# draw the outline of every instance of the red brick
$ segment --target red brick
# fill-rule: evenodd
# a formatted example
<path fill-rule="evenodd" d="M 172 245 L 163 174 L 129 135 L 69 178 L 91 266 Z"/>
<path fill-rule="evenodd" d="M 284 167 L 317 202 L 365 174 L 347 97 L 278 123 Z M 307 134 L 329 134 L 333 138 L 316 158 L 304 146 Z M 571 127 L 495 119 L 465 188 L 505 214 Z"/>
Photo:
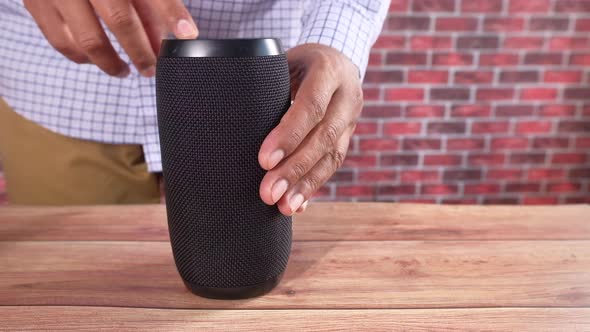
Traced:
<path fill-rule="evenodd" d="M 333 174 L 329 180 L 331 182 L 352 182 L 354 178 L 354 173 L 352 170 L 340 169 Z"/>
<path fill-rule="evenodd" d="M 477 122 L 473 122 L 471 128 L 471 132 L 474 134 L 490 134 L 507 133 L 509 129 L 509 122 L 505 121 L 501 121 L 493 120 L 495 121 Z"/>
<path fill-rule="evenodd" d="M 399 70 L 392 70 L 374 69 L 370 69 L 366 71 L 365 80 L 366 83 L 401 83 L 403 80 L 403 72 Z"/>
<path fill-rule="evenodd" d="M 355 131 L 355 135 L 373 135 L 377 134 L 378 126 L 379 125 L 375 122 L 358 122 L 356 126 Z"/>
<path fill-rule="evenodd" d="M 377 164 L 377 159 L 375 155 L 356 155 L 349 154 L 345 159 L 343 167 L 348 167 L 352 168 L 361 167 L 375 167 Z"/>
<path fill-rule="evenodd" d="M 433 55 L 433 65 L 438 66 L 456 66 L 469 65 L 473 64 L 473 55 L 466 53 L 438 53 Z"/>
<path fill-rule="evenodd" d="M 400 101 L 404 100 L 413 101 L 420 101 L 424 99 L 424 90 L 420 88 L 392 88 L 386 90 L 386 100 L 393 101 Z"/>
<path fill-rule="evenodd" d="M 379 194 L 382 195 L 396 195 L 394 196 L 403 195 L 412 195 L 416 194 L 416 187 L 414 184 L 410 185 L 408 184 L 404 184 L 406 185 L 391 185 L 383 186 L 379 187 Z"/>
<path fill-rule="evenodd" d="M 451 37 L 447 36 L 413 36 L 410 41 L 410 45 L 411 49 L 416 50 L 431 50 L 452 49 L 452 41 Z"/>
<path fill-rule="evenodd" d="M 568 204 L 590 204 L 590 195 L 584 195 L 586 196 L 570 197 L 566 197 L 566 198 L 565 202 Z"/>
<path fill-rule="evenodd" d="M 517 204 L 519 203 L 519 199 L 515 197 L 485 197 L 483 203 L 484 204 L 496 205 L 507 204 L 512 205 Z"/>
<path fill-rule="evenodd" d="M 461 10 L 464 12 L 468 12 L 472 13 L 473 12 L 486 13 L 501 12 L 502 8 L 502 0 L 497 0 L 475 1 L 471 1 L 461 1 Z"/>
<path fill-rule="evenodd" d="M 520 99 L 525 100 L 555 100 L 557 97 L 557 93 L 558 93 L 557 89 L 551 88 L 526 88 L 521 90 L 520 95 Z"/>
<path fill-rule="evenodd" d="M 519 57 L 517 54 L 509 53 L 493 53 L 489 54 L 480 54 L 479 64 L 482 66 L 490 66 L 495 67 L 500 66 L 513 66 L 518 65 L 519 61 Z"/>
<path fill-rule="evenodd" d="M 475 198 L 467 198 L 463 197 L 461 198 L 443 198 L 441 202 L 443 203 L 441 204 L 461 204 L 470 205 L 477 204 L 477 199 Z"/>
<path fill-rule="evenodd" d="M 557 204 L 558 202 L 558 198 L 556 197 L 524 197 L 522 203 L 528 205 L 546 205 Z"/>
<path fill-rule="evenodd" d="M 408 4 L 409 0 L 392 0 L 389 7 L 389 12 L 405 12 L 409 9 Z"/>
<path fill-rule="evenodd" d="M 539 192 L 540 190 L 540 183 L 524 182 L 522 183 L 510 183 L 506 184 L 506 192 Z"/>
<path fill-rule="evenodd" d="M 504 48 L 513 49 L 522 49 L 531 50 L 542 49 L 545 43 L 545 39 L 541 37 L 527 36 L 510 36 L 505 38 L 504 44 Z"/>
<path fill-rule="evenodd" d="M 569 138 L 565 137 L 555 137 L 551 136 L 553 137 L 535 137 L 533 141 L 533 147 L 536 148 L 542 149 L 553 148 L 567 148 L 569 145 Z"/>
<path fill-rule="evenodd" d="M 368 138 L 364 139 L 359 139 L 359 147 L 361 151 L 391 151 L 398 150 L 399 144 L 397 140 L 392 138 L 388 139 L 379 139 Z"/>
<path fill-rule="evenodd" d="M 405 170 L 400 173 L 400 181 L 403 183 L 429 182 L 439 182 L 441 179 L 440 173 L 438 171 L 424 170 Z"/>
<path fill-rule="evenodd" d="M 549 49 L 556 50 L 566 50 L 583 49 L 587 49 L 590 44 L 590 39 L 587 37 L 552 37 L 549 43 Z"/>
<path fill-rule="evenodd" d="M 590 88 L 582 87 L 584 88 L 566 88 L 564 91 L 564 98 L 567 99 L 577 99 L 581 100 L 586 99 L 590 99 Z"/>
<path fill-rule="evenodd" d="M 584 153 L 556 153 L 555 155 L 554 153 L 552 160 L 551 160 L 553 164 L 582 164 L 586 162 L 587 158 L 586 154 Z"/>
<path fill-rule="evenodd" d="M 511 88 L 477 88 L 476 99 L 479 101 L 485 101 L 502 100 L 513 99 L 515 90 Z"/>
<path fill-rule="evenodd" d="M 374 196 L 374 186 L 352 185 L 338 185 L 336 189 L 336 195 L 339 196 L 353 197 L 357 197 L 361 196 L 370 197 Z"/>
<path fill-rule="evenodd" d="M 509 162 L 515 164 L 540 164 L 544 163 L 546 158 L 546 154 L 544 153 L 538 153 L 532 152 L 534 153 L 515 153 L 510 156 L 510 158 Z"/>
<path fill-rule="evenodd" d="M 575 143 L 576 148 L 590 148 L 590 137 L 577 137 Z"/>
<path fill-rule="evenodd" d="M 395 118 L 401 116 L 401 107 L 398 105 L 365 105 L 361 114 L 361 118 Z"/>
<path fill-rule="evenodd" d="M 396 178 L 396 172 L 392 170 L 364 170 L 358 173 L 359 181 L 367 183 L 378 182 L 394 181 Z"/>
<path fill-rule="evenodd" d="M 332 196 L 330 187 L 326 185 L 324 185 L 317 191 L 313 194 L 313 197 L 316 198 L 331 198 Z"/>
<path fill-rule="evenodd" d="M 541 168 L 534 168 L 528 170 L 527 179 L 532 181 L 536 180 L 557 179 L 561 179 L 565 177 L 565 172 L 563 169 Z"/>
<path fill-rule="evenodd" d="M 462 161 L 461 155 L 454 155 L 444 153 L 446 154 L 428 154 L 424 156 L 424 166 L 447 166 L 460 165 Z"/>
<path fill-rule="evenodd" d="M 461 84 L 487 84 L 492 83 L 494 74 L 492 71 L 482 71 L 476 70 L 478 71 L 458 71 L 455 73 L 454 82 Z"/>
<path fill-rule="evenodd" d="M 548 184 L 547 189 L 548 192 L 569 193 L 577 192 L 581 191 L 581 184 L 579 183 L 575 183 L 565 182 L 563 183 L 552 183 Z"/>
<path fill-rule="evenodd" d="M 582 81 L 582 77 L 581 72 L 577 71 L 554 70 L 550 70 L 545 72 L 544 81 L 550 83 L 579 83 Z"/>
<path fill-rule="evenodd" d="M 579 14 L 584 13 L 590 13 L 590 1 L 584 0 L 558 0 L 556 2 L 555 11 L 560 12 L 575 13 Z"/>
<path fill-rule="evenodd" d="M 397 201 L 401 203 L 407 203 L 426 204 L 432 204 L 436 203 L 436 200 L 435 199 L 415 198 L 401 198 L 397 200 Z"/>
<path fill-rule="evenodd" d="M 436 21 L 435 29 L 438 31 L 473 31 L 477 29 L 477 19 L 468 17 L 439 17 Z"/>
<path fill-rule="evenodd" d="M 428 13 L 435 12 L 453 12 L 455 9 L 455 0 L 414 0 L 412 7 L 412 11 L 413 10 L 417 12 L 424 12 Z"/>
<path fill-rule="evenodd" d="M 482 169 L 462 169 L 460 170 L 445 170 L 443 176 L 443 180 L 449 182 L 457 181 L 478 180 L 482 178 Z"/>
<path fill-rule="evenodd" d="M 441 146 L 441 139 L 437 138 L 436 139 L 432 138 L 404 138 L 402 148 L 405 150 L 440 150 Z"/>
<path fill-rule="evenodd" d="M 467 159 L 469 165 L 503 165 L 506 160 L 505 154 L 499 153 L 481 153 L 477 154 L 470 154 Z"/>
<path fill-rule="evenodd" d="M 529 145 L 529 139 L 522 137 L 508 137 L 504 138 L 493 138 L 491 142 L 491 148 L 494 150 L 509 149 L 513 150 L 514 149 L 526 149 Z"/>
<path fill-rule="evenodd" d="M 540 115 L 546 117 L 561 117 L 574 116 L 576 112 L 576 106 L 568 104 L 555 104 L 551 105 L 541 105 L 539 112 Z"/>
<path fill-rule="evenodd" d="M 386 54 L 386 64 L 391 65 L 427 65 L 427 53 L 401 52 L 391 52 Z"/>
<path fill-rule="evenodd" d="M 450 134 L 465 133 L 466 131 L 466 122 L 450 122 L 444 121 L 446 122 L 429 122 L 427 128 L 427 133 L 431 134 L 450 133 Z"/>
<path fill-rule="evenodd" d="M 404 48 L 406 40 L 404 36 L 403 36 L 380 35 L 373 46 L 374 49 L 397 49 Z"/>
<path fill-rule="evenodd" d="M 509 11 L 512 13 L 547 13 L 550 9 L 550 0 L 510 0 Z"/>
<path fill-rule="evenodd" d="M 363 87 L 363 99 L 366 101 L 376 101 L 380 100 L 381 93 L 381 89 L 377 87 Z"/>
<path fill-rule="evenodd" d="M 413 134 L 420 134 L 422 125 L 420 122 L 387 122 L 383 124 L 383 131 L 384 135 L 395 136 Z"/>
<path fill-rule="evenodd" d="M 393 155 L 382 155 L 380 160 L 382 166 L 416 166 L 418 163 L 418 155 L 414 154 L 402 154 L 398 153 Z"/>
<path fill-rule="evenodd" d="M 570 170 L 569 175 L 570 178 L 574 178 L 578 179 L 579 178 L 583 178 L 590 179 L 590 167 L 586 167 L 588 168 L 577 168 Z"/>
<path fill-rule="evenodd" d="M 524 59 L 524 63 L 530 65 L 558 65 L 562 64 L 563 53 L 527 53 Z"/>
<path fill-rule="evenodd" d="M 578 132 L 583 133 L 590 133 L 590 120 L 585 120 L 587 121 L 560 121 L 559 125 L 558 126 L 558 131 L 561 132 L 567 132 L 574 133 Z"/>
<path fill-rule="evenodd" d="M 470 92 L 468 88 L 431 88 L 430 93 L 430 99 L 435 100 L 469 100 Z"/>
<path fill-rule="evenodd" d="M 483 139 L 469 138 L 449 138 L 447 141 L 447 150 L 480 150 L 484 148 L 485 142 Z"/>
<path fill-rule="evenodd" d="M 428 30 L 430 26 L 430 18 L 421 16 L 419 17 L 404 15 L 399 16 L 389 16 L 384 25 L 384 29 L 387 31 L 413 30 Z"/>
<path fill-rule="evenodd" d="M 579 18 L 576 22 L 575 26 L 575 30 L 581 32 L 586 32 L 590 31 L 590 18 Z"/>
<path fill-rule="evenodd" d="M 569 63 L 571 65 L 579 65 L 586 66 L 590 65 L 590 53 L 575 53 L 570 56 Z"/>
<path fill-rule="evenodd" d="M 486 178 L 492 180 L 517 180 L 521 178 L 523 173 L 524 172 L 520 169 L 490 169 L 492 170 L 488 170 Z"/>
<path fill-rule="evenodd" d="M 457 49 L 494 49 L 499 47 L 499 37 L 495 36 L 464 36 L 462 37 L 458 37 L 457 42 Z"/>
<path fill-rule="evenodd" d="M 446 84 L 448 81 L 448 71 L 422 70 L 411 70 L 408 74 L 408 79 L 409 83 L 425 83 L 442 84 Z"/>
<path fill-rule="evenodd" d="M 444 116 L 444 107 L 439 105 L 412 105 L 406 107 L 405 112 L 405 116 L 411 118 L 439 118 Z"/>
<path fill-rule="evenodd" d="M 531 17 L 529 24 L 529 29 L 533 31 L 567 31 L 569 24 L 569 18 L 539 17 Z"/>
<path fill-rule="evenodd" d="M 538 82 L 539 80 L 539 71 L 529 70 L 524 71 L 522 70 L 505 70 L 500 73 L 500 83 L 517 83 Z"/>
<path fill-rule="evenodd" d="M 490 116 L 491 111 L 491 107 L 489 105 L 481 104 L 468 104 L 466 105 L 456 105 L 452 107 L 451 112 L 451 117 L 486 117 Z"/>
<path fill-rule="evenodd" d="M 532 115 L 534 111 L 534 107 L 529 105 L 500 105 L 496 107 L 495 114 L 499 117 L 509 117 L 528 116 Z"/>
<path fill-rule="evenodd" d="M 465 195 L 466 194 L 495 194 L 500 193 L 500 185 L 496 184 L 466 184 L 464 188 Z"/>
<path fill-rule="evenodd" d="M 383 63 L 383 57 L 382 53 L 377 51 L 378 52 L 371 52 L 369 56 L 369 60 L 368 67 L 377 67 L 382 65 Z"/>
<path fill-rule="evenodd" d="M 551 131 L 552 123 L 547 121 L 525 121 L 517 123 L 516 128 L 516 132 L 520 134 L 541 133 L 547 133 Z"/>
<path fill-rule="evenodd" d="M 484 21 L 484 30 L 487 31 L 511 32 L 518 31 L 522 31 L 524 27 L 524 18 L 520 17 L 486 17 Z"/>
<path fill-rule="evenodd" d="M 422 185 L 421 189 L 421 193 L 423 194 L 430 195 L 444 195 L 457 194 L 458 192 L 458 186 L 456 185 Z"/>

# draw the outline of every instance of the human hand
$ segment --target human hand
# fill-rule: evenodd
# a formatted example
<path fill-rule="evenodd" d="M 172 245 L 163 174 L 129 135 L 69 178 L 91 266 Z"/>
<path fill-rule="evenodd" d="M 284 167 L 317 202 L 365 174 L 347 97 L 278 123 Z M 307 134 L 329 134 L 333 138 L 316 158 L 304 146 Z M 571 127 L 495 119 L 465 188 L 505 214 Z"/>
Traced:
<path fill-rule="evenodd" d="M 357 67 L 352 62 L 336 49 L 320 44 L 305 44 L 293 48 L 287 52 L 290 71 L 293 103 L 278 125 L 266 138 L 261 147 L 258 158 L 260 164 L 267 172 L 260 185 L 260 196 L 265 203 L 271 205 L 277 203 L 279 210 L 286 215 L 304 211 L 311 196 L 325 183 L 343 162 L 363 103 L 361 83 Z"/>
<path fill-rule="evenodd" d="M 174 33 L 177 38 L 196 38 L 198 34 L 196 25 L 181 0 L 24 0 L 24 4 L 51 45 L 69 59 L 77 63 L 93 63 L 110 76 L 125 77 L 130 73 L 129 66 L 120 58 L 108 39 L 99 21 L 100 17 L 113 33 L 135 66 L 143 76 L 150 77 L 155 75 L 156 58 L 163 32 L 167 30 Z"/>

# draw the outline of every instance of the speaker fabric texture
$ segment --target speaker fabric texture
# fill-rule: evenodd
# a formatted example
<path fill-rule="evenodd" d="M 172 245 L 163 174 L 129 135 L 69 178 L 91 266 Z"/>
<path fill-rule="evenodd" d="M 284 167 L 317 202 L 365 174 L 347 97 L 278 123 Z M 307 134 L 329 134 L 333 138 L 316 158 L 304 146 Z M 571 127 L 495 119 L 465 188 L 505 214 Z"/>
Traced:
<path fill-rule="evenodd" d="M 290 85 L 286 55 L 279 54 L 266 56 L 194 57 L 178 57 L 160 56 L 157 63 L 156 83 L 158 120 L 165 186 L 167 213 L 171 244 L 176 265 L 183 280 L 192 291 L 202 296 L 222 298 L 238 298 L 259 295 L 269 290 L 277 283 L 287 264 L 291 246 L 291 218 L 281 214 L 276 206 L 268 206 L 259 198 L 259 186 L 265 172 L 258 164 L 258 153 L 263 140 L 278 123 L 290 105 Z"/>

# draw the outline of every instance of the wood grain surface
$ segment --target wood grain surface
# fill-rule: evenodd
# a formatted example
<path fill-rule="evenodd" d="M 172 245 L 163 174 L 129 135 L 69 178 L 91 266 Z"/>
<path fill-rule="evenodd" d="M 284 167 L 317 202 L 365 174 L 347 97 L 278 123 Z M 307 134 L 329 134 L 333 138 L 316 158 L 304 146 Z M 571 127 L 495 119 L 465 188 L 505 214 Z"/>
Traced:
<path fill-rule="evenodd" d="M 278 330 L 295 329 L 330 330 L 430 330 L 434 329 L 507 330 L 590 330 L 590 205 L 520 207 L 516 206 L 444 206 L 412 204 L 363 203 L 317 203 L 295 220 L 293 251 L 284 279 L 270 294 L 259 298 L 236 301 L 207 300 L 193 295 L 184 288 L 173 263 L 163 206 L 127 206 L 42 208 L 12 207 L 0 209 L 0 330 L 95 330 L 99 328 L 114 330 L 193 330 L 201 328 Z"/>

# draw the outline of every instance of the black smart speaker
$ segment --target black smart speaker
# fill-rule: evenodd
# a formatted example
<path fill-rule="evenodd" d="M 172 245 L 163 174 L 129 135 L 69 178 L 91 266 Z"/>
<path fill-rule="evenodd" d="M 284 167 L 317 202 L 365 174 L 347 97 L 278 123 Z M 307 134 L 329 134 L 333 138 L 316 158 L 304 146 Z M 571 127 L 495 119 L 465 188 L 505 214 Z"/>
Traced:
<path fill-rule="evenodd" d="M 259 186 L 265 172 L 258 164 L 258 153 L 263 140 L 278 123 L 290 105 L 290 89 L 289 72 L 286 57 L 278 40 L 270 39 L 193 40 L 164 40 L 158 58 L 156 78 L 157 109 L 170 238 L 176 266 L 187 287 L 195 294 L 212 298 L 236 299 L 261 295 L 269 291 L 278 283 L 287 264 L 291 246 L 291 218 L 281 214 L 276 206 L 267 206 L 259 196 Z"/>

